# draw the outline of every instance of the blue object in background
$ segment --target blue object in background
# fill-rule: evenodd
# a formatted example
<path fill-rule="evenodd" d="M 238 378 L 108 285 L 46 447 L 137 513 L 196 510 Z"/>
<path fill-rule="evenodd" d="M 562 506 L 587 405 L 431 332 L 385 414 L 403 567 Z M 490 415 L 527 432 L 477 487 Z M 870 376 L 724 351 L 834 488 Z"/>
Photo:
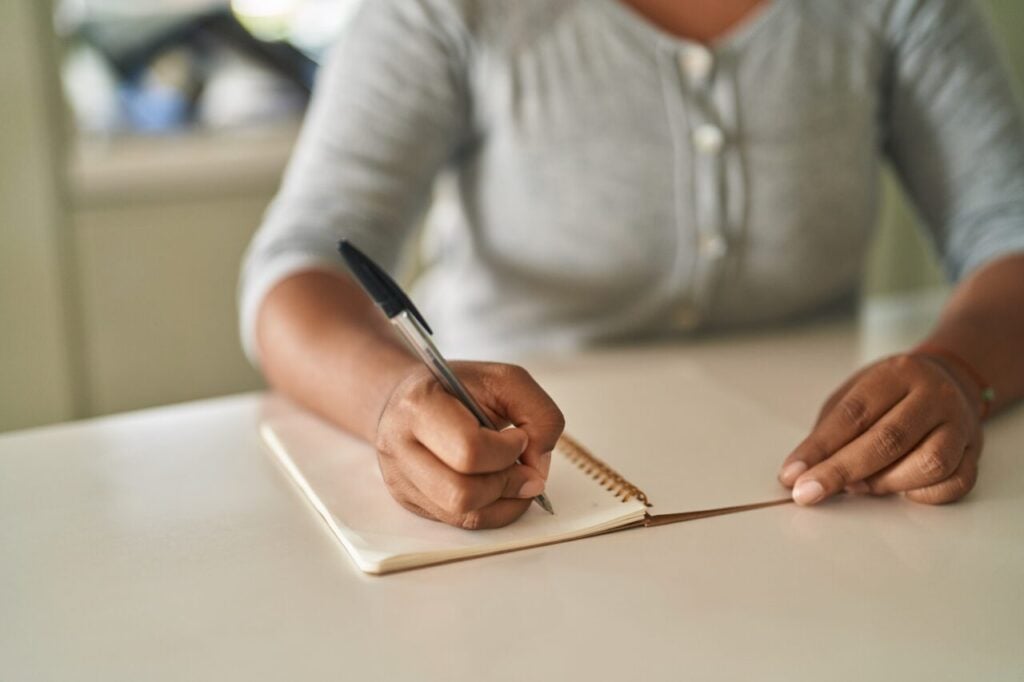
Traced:
<path fill-rule="evenodd" d="M 137 83 L 125 82 L 118 87 L 118 94 L 125 122 L 128 127 L 139 132 L 156 133 L 178 130 L 188 126 L 191 118 L 191 105 L 183 93 L 165 85 L 142 85 Z"/>

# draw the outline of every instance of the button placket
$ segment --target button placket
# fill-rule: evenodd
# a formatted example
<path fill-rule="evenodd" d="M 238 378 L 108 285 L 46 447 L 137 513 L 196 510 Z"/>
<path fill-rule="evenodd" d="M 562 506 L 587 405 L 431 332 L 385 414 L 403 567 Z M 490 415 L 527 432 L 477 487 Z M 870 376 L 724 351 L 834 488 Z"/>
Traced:
<path fill-rule="evenodd" d="M 668 67 L 672 75 L 665 81 L 668 110 L 674 130 L 678 168 L 686 168 L 681 177 L 689 176 L 691 191 L 688 202 L 681 186 L 677 191 L 679 261 L 671 280 L 669 318 L 676 329 L 691 329 L 698 326 L 730 246 L 725 228 L 725 157 L 729 155 L 729 119 L 727 111 L 724 121 L 718 109 L 718 90 L 728 75 L 713 52 L 700 44 L 676 44 L 670 48 Z"/>
<path fill-rule="evenodd" d="M 698 223 L 697 246 L 698 258 L 710 261 L 718 260 L 726 254 L 728 245 L 722 229 L 723 214 L 722 187 L 724 181 L 721 156 L 725 143 L 725 135 L 720 127 L 711 123 L 703 123 L 695 127 L 692 136 L 694 150 L 697 157 L 695 161 L 697 198 L 696 205 Z M 711 265 L 705 262 L 703 269 L 709 278 Z"/>
<path fill-rule="evenodd" d="M 724 228 L 724 208 L 725 178 L 723 157 L 728 142 L 714 96 L 719 81 L 728 76 L 719 69 L 715 69 L 714 55 L 703 46 L 691 45 L 683 48 L 678 55 L 678 63 L 688 90 L 691 115 L 690 153 L 694 182 L 694 203 L 693 208 L 696 225 L 693 246 L 695 253 L 694 275 L 690 300 L 681 304 L 681 311 L 688 308 L 698 311 L 705 307 L 720 266 L 728 251 L 729 245 Z M 693 316 L 685 311 L 676 316 L 688 319 Z"/>

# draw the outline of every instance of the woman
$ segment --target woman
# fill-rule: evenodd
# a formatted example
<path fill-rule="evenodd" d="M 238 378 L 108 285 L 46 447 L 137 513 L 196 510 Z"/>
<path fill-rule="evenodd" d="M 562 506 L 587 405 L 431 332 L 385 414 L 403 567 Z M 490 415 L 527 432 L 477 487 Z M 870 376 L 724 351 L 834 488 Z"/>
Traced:
<path fill-rule="evenodd" d="M 450 354 L 479 358 L 779 320 L 826 306 L 854 292 L 875 213 L 879 165 L 891 160 L 923 216 L 958 287 L 925 347 L 865 367 L 829 397 L 812 432 L 783 463 L 780 478 L 800 504 L 814 504 L 838 492 L 897 493 L 927 504 L 952 501 L 969 492 L 976 478 L 983 416 L 1024 394 L 1024 203 L 1024 132 L 978 8 L 959 0 L 375 0 L 367 3 L 326 67 L 286 179 L 247 255 L 241 286 L 242 331 L 247 350 L 274 386 L 377 446 L 385 484 L 406 509 L 469 529 L 505 525 L 519 516 L 545 485 L 552 449 L 564 423 L 557 407 L 523 370 L 509 365 L 464 361 L 457 369 L 480 403 L 515 429 L 487 432 L 405 350 L 357 286 L 342 273 L 333 245 L 344 236 L 390 267 L 422 210 L 438 172 L 451 170 L 459 187 L 455 228 L 438 244 L 439 260 L 414 296 L 441 332 L 440 345 Z"/>

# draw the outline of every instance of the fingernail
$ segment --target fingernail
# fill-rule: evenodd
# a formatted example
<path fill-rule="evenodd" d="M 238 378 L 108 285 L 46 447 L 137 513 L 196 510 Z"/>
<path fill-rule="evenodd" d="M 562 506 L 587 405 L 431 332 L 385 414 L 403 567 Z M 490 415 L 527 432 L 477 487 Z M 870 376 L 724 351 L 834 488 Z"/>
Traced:
<path fill-rule="evenodd" d="M 821 483 L 813 479 L 800 482 L 793 490 L 793 498 L 798 504 L 805 505 L 814 504 L 823 498 L 824 494 L 824 489 Z"/>
<path fill-rule="evenodd" d="M 533 498 L 543 492 L 545 486 L 543 480 L 530 479 L 520 488 L 518 495 L 519 498 Z"/>
<path fill-rule="evenodd" d="M 854 483 L 850 484 L 845 487 L 845 492 L 853 494 L 865 494 L 870 492 L 870 487 L 865 481 L 859 481 Z"/>
<path fill-rule="evenodd" d="M 807 463 L 798 460 L 789 463 L 781 470 L 780 479 L 785 485 L 791 485 L 795 479 L 808 469 Z"/>
<path fill-rule="evenodd" d="M 529 440 L 528 438 L 524 438 L 521 446 L 520 453 L 518 454 L 522 455 L 527 449 L 529 444 Z"/>
<path fill-rule="evenodd" d="M 552 452 L 546 452 L 539 456 L 539 469 L 541 474 L 546 480 L 549 474 L 552 458 Z"/>

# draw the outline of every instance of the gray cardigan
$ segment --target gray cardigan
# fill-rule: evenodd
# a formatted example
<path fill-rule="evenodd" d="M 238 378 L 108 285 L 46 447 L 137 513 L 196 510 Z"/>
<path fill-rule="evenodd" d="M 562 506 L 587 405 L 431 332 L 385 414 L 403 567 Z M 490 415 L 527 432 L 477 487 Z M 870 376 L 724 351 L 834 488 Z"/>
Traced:
<path fill-rule="evenodd" d="M 258 360 L 253 327 L 261 301 L 273 285 L 300 270 L 341 268 L 334 243 L 345 235 L 387 267 L 393 268 L 442 171 L 451 172 L 458 200 L 426 242 L 430 267 L 413 292 L 445 351 L 459 357 L 493 358 L 710 327 L 762 323 L 802 314 L 855 291 L 876 217 L 880 163 L 891 161 L 908 190 L 954 280 L 1005 252 L 1024 250 L 1024 125 L 978 7 L 969 0 L 774 0 L 709 48 L 666 34 L 615 0 L 367 0 L 324 67 L 287 175 L 246 255 L 239 289 L 242 336 L 250 358 Z"/>

